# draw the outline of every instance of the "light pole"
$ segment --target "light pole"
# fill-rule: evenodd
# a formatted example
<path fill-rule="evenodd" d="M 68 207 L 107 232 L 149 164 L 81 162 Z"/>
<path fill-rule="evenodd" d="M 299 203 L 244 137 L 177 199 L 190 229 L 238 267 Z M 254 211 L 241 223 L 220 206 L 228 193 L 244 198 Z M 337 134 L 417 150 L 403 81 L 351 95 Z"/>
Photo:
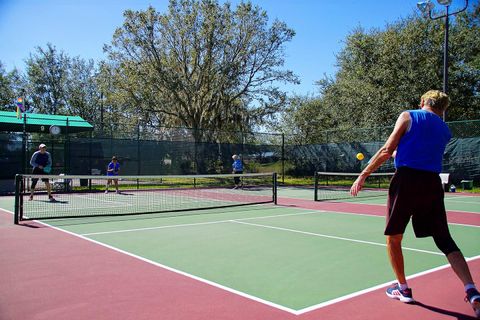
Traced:
<path fill-rule="evenodd" d="M 449 7 L 452 1 L 453 0 L 437 0 L 438 4 L 445 6 L 445 14 L 436 16 L 432 16 L 432 11 L 435 5 L 429 0 L 421 2 L 417 2 L 417 6 L 422 13 L 425 18 L 430 18 L 431 20 L 435 20 L 445 18 L 445 25 L 444 48 L 443 71 L 443 92 L 448 94 L 448 48 L 449 26 L 449 16 L 455 15 L 461 12 L 466 10 L 468 6 L 468 0 L 464 0 L 465 6 L 461 9 L 457 11 L 453 12 L 449 12 Z"/>

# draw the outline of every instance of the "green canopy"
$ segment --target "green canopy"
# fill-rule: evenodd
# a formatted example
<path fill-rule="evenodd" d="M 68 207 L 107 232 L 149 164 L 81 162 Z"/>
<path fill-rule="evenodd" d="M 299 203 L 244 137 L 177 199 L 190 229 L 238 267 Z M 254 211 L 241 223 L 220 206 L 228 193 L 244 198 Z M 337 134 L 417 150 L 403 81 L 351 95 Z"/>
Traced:
<path fill-rule="evenodd" d="M 84 132 L 93 130 L 93 126 L 82 118 L 78 116 L 52 115 L 43 114 L 23 113 L 21 118 L 17 118 L 17 112 L 0 111 L 0 131 L 19 132 L 23 132 L 25 124 L 25 128 L 26 132 L 40 132 L 45 133 L 52 132 L 50 128 L 55 127 L 60 128 L 60 134 Z"/>

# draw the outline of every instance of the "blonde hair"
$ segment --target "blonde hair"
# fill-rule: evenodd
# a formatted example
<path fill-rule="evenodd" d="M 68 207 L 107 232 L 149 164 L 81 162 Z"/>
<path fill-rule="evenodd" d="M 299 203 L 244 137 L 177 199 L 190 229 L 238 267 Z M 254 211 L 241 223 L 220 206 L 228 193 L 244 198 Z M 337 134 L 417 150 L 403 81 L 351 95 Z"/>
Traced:
<path fill-rule="evenodd" d="M 425 104 L 435 109 L 440 111 L 444 111 L 448 108 L 450 101 L 450 100 L 447 94 L 439 90 L 430 90 L 423 94 L 421 98 L 424 101 L 424 105 Z"/>

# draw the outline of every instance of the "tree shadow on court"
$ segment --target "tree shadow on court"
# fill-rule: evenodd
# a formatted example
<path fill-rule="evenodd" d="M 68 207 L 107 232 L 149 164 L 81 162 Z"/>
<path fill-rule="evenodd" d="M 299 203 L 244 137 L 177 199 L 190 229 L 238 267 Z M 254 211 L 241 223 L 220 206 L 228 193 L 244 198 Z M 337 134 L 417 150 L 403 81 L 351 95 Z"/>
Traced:
<path fill-rule="evenodd" d="M 447 310 L 432 306 L 424 304 L 418 301 L 415 301 L 414 305 L 424 308 L 433 312 L 434 312 L 445 315 L 450 316 L 455 319 L 460 320 L 475 320 L 478 318 L 468 315 L 467 315 L 453 311 Z"/>

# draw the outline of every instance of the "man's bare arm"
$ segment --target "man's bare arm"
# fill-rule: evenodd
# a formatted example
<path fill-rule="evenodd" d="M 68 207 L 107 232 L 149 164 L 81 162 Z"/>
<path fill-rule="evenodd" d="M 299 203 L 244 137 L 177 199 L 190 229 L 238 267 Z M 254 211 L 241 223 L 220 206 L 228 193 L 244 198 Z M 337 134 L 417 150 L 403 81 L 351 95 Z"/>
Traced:
<path fill-rule="evenodd" d="M 392 132 L 386 142 L 377 152 L 371 159 L 365 169 L 361 173 L 352 186 L 350 191 L 353 196 L 356 196 L 363 187 L 365 180 L 370 174 L 374 172 L 386 161 L 390 158 L 397 148 L 401 138 L 406 132 L 410 124 L 411 119 L 408 112 L 402 112 L 398 118 L 396 122 L 395 126 Z"/>

